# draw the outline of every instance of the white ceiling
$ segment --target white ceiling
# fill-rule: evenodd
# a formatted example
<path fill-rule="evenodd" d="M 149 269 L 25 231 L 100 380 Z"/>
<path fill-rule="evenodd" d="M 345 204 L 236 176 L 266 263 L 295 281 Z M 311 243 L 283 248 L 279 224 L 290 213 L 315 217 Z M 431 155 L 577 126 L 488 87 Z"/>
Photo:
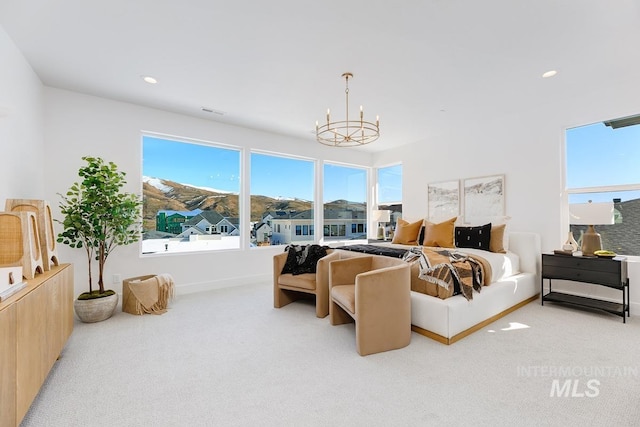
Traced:
<path fill-rule="evenodd" d="M 381 139 L 362 149 L 375 151 L 446 134 L 450 126 L 468 124 L 579 94 L 606 81 L 636 81 L 640 71 L 640 0 L 354 0 L 306 2 L 302 0 L 239 1 L 197 0 L 0 0 L 0 23 L 46 85 L 233 124 L 285 134 L 314 141 L 315 120 L 323 120 L 329 106 L 334 117 L 344 116 L 344 81 L 340 75 L 347 70 L 355 74 L 349 85 L 352 115 L 362 103 L 367 119 L 380 115 Z M 150 86 L 140 78 L 144 75 L 154 76 L 160 83 Z M 553 68 L 559 72 L 554 78 L 541 79 L 542 73 Z M 224 111 L 224 116 L 201 112 L 201 107 Z"/>

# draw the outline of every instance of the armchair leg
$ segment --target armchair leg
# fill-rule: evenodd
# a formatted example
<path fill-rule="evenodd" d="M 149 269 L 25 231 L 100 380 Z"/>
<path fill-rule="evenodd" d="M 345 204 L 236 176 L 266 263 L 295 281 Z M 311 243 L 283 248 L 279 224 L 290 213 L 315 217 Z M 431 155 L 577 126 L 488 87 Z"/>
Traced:
<path fill-rule="evenodd" d="M 294 292 L 290 292 L 279 288 L 274 289 L 274 308 L 280 308 L 285 306 L 298 299 Z"/>
<path fill-rule="evenodd" d="M 337 304 L 331 300 L 329 308 L 330 321 L 332 325 L 339 325 L 354 322 L 354 319 L 341 307 Z"/>
<path fill-rule="evenodd" d="M 320 295 L 316 295 L 316 315 L 318 318 L 322 318 L 326 317 L 329 313 L 329 310 L 328 303 L 326 300 L 322 301 Z"/>

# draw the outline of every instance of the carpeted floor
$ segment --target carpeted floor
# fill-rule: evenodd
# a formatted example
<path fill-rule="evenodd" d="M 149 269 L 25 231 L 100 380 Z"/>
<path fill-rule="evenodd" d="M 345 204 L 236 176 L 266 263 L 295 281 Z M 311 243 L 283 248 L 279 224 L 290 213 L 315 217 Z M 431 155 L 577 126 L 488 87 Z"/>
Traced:
<path fill-rule="evenodd" d="M 24 420 L 22 426 L 452 426 L 466 425 L 485 426 L 603 425 L 640 426 L 640 317 L 633 317 L 624 325 L 619 317 L 548 304 L 543 307 L 534 302 L 449 347 L 414 333 L 410 345 L 403 349 L 362 357 L 355 352 L 354 325 L 331 326 L 328 318 L 316 319 L 314 306 L 307 302 L 294 303 L 281 309 L 272 309 L 272 287 L 267 283 L 178 296 L 167 314 L 135 316 L 120 312 L 107 321 L 95 324 L 76 323 L 73 334 Z"/>

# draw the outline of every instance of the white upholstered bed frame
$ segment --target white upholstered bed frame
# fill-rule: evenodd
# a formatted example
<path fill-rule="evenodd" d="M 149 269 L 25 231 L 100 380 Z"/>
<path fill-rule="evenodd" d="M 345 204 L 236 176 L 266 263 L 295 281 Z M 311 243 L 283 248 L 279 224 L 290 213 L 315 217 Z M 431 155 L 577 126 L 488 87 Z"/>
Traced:
<path fill-rule="evenodd" d="M 451 344 L 478 330 L 509 313 L 538 298 L 539 293 L 541 252 L 540 238 L 538 234 L 521 232 L 510 232 L 508 250 L 515 253 L 520 257 L 520 269 L 521 273 L 483 287 L 480 293 L 474 292 L 473 300 L 468 301 L 460 294 L 443 300 L 416 292 L 411 292 L 412 330 L 416 332 L 446 344 Z"/>
<path fill-rule="evenodd" d="M 461 294 L 443 299 L 411 291 L 411 322 L 413 331 L 446 344 L 451 344 L 478 330 L 509 313 L 538 298 L 540 279 L 541 247 L 539 234 L 520 232 L 510 232 L 508 236 L 508 250 L 519 255 L 520 273 L 483 287 L 480 293 L 474 292 L 472 301 L 468 301 Z M 341 251 L 340 258 L 364 255 L 357 252 Z"/>

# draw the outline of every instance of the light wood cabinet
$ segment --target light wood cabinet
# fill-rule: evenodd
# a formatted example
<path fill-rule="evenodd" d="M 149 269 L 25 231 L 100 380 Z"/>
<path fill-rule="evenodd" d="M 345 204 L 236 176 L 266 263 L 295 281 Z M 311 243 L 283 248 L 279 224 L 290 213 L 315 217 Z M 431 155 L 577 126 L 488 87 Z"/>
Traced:
<path fill-rule="evenodd" d="M 16 315 L 16 311 L 15 306 L 11 305 L 0 311 L 0 427 L 17 426 L 16 417 Z"/>
<path fill-rule="evenodd" d="M 26 413 L 53 365 L 60 354 L 73 329 L 73 268 L 69 263 L 55 267 L 27 282 L 26 287 L 5 301 L 0 302 L 0 370 L 2 374 L 0 382 L 0 427 L 19 425 Z"/>

